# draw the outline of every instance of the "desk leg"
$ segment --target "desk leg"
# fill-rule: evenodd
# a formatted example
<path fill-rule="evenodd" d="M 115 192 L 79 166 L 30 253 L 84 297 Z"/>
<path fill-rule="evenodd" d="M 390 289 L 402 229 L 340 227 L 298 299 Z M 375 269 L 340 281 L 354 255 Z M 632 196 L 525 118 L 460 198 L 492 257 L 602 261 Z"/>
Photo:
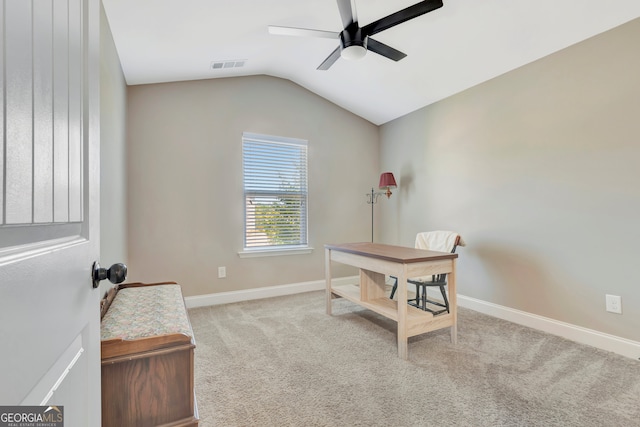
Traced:
<path fill-rule="evenodd" d="M 397 331 L 398 355 L 401 359 L 406 360 L 408 359 L 408 348 L 407 317 L 407 307 L 408 309 L 407 300 L 407 280 L 406 267 L 405 270 L 402 274 L 398 276 L 397 298 L 398 304 L 397 303 L 398 310 Z"/>
<path fill-rule="evenodd" d="M 450 274 L 449 272 L 448 279 L 449 297 L 450 313 L 452 317 L 451 336 L 451 341 L 453 344 L 457 344 L 457 300 L 456 277 L 456 259 L 452 259 L 452 270 Z"/>
<path fill-rule="evenodd" d="M 330 316 L 332 313 L 332 301 L 331 284 L 332 280 L 331 271 L 331 250 L 325 248 L 325 269 L 326 291 L 326 313 Z"/>

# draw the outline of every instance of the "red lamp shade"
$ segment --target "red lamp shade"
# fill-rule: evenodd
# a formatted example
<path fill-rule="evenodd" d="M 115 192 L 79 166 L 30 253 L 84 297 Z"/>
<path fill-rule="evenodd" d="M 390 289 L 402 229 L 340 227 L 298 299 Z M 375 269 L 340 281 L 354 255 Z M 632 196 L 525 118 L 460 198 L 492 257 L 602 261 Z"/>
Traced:
<path fill-rule="evenodd" d="M 393 173 L 389 172 L 386 172 L 381 174 L 380 178 L 379 187 L 381 189 L 385 189 L 386 187 L 386 194 L 388 198 L 392 195 L 391 194 L 390 187 L 396 188 L 397 186 Z"/>

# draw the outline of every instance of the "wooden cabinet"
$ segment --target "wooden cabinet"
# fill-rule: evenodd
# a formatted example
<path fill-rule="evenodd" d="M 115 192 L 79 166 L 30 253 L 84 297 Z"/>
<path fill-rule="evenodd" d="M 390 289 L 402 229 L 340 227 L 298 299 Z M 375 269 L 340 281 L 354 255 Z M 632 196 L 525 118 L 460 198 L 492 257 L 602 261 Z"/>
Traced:
<path fill-rule="evenodd" d="M 194 356 L 195 342 L 179 285 L 172 282 L 148 284 L 139 283 L 119 285 L 103 299 L 101 330 L 102 343 L 102 427 L 198 426 L 197 408 L 194 391 Z"/>

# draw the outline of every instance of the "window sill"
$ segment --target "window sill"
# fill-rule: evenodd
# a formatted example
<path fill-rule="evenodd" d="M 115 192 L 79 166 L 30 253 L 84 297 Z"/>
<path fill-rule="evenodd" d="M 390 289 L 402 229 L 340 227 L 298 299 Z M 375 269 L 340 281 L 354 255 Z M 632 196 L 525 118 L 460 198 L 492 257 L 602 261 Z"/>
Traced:
<path fill-rule="evenodd" d="M 238 252 L 239 258 L 267 257 L 265 256 L 279 256 L 292 255 L 307 254 L 313 251 L 313 247 L 302 247 L 298 248 L 265 249 L 247 250 Z"/>

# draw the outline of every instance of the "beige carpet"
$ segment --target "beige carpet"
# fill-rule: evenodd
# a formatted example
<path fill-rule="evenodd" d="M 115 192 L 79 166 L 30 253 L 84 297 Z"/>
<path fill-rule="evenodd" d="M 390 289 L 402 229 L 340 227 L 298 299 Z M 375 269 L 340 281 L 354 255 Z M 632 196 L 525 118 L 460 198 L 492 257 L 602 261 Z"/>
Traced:
<path fill-rule="evenodd" d="M 409 361 L 398 359 L 394 323 L 345 300 L 335 300 L 333 316 L 325 315 L 323 291 L 189 310 L 196 339 L 195 384 L 202 427 L 222 426 L 478 426 L 640 426 L 640 362 L 464 309 L 459 310 L 458 345 L 451 344 L 448 329 L 409 339 Z"/>

